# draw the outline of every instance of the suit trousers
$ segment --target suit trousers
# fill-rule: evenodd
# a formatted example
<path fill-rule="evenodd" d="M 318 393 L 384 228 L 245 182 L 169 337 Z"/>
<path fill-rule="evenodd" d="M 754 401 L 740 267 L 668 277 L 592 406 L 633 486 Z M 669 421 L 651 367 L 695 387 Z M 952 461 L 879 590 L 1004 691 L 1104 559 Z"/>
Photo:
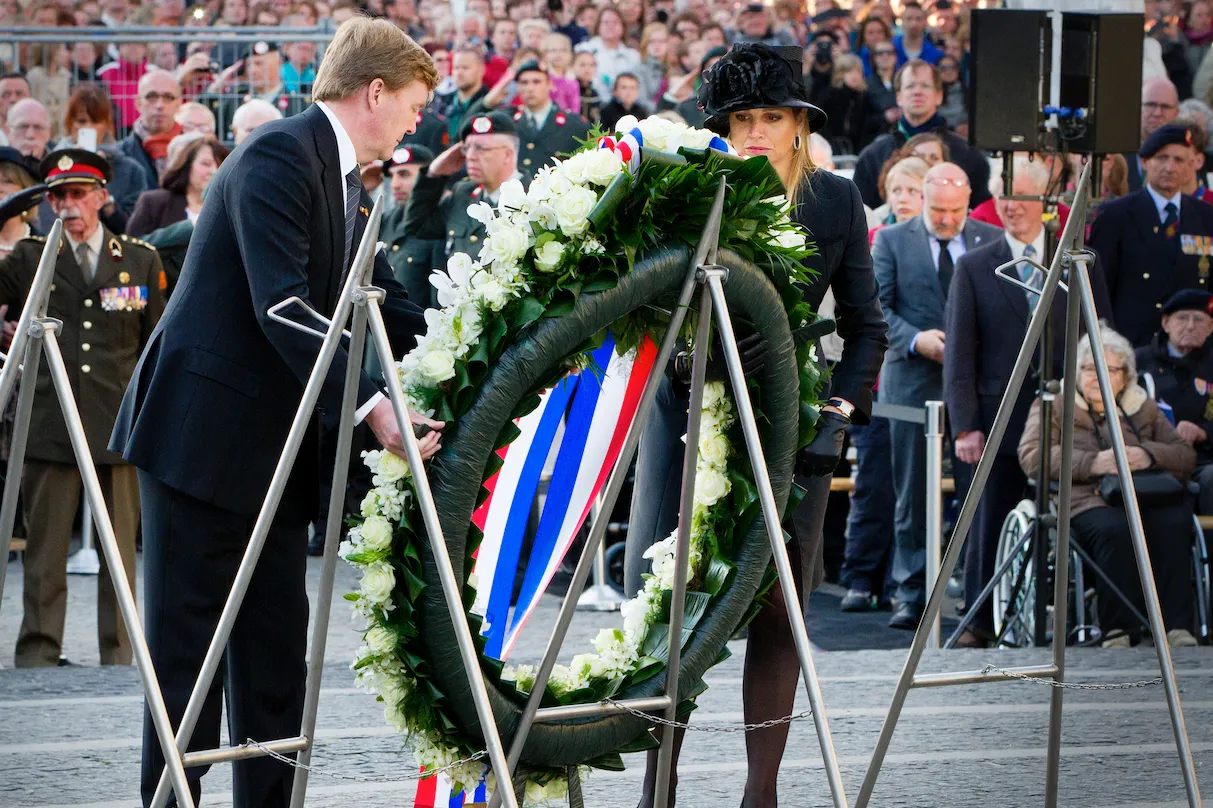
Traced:
<path fill-rule="evenodd" d="M 188 749 L 193 751 L 219 746 L 223 691 L 226 691 L 230 737 L 233 744 L 297 736 L 300 729 L 306 670 L 308 603 L 305 585 L 307 528 L 310 512 L 288 486 L 232 631 L 221 668 L 210 687 Z M 141 470 L 138 475 L 144 510 L 143 534 L 147 638 L 172 725 L 178 727 L 253 528 L 255 517 L 233 513 L 173 489 Z M 233 805 L 237 808 L 277 808 L 289 805 L 293 770 L 286 765 L 265 757 L 233 762 Z M 149 805 L 164 765 L 164 757 L 149 714 L 145 710 L 141 786 L 144 804 Z M 205 766 L 186 769 L 195 800 L 199 800 Z"/>
<path fill-rule="evenodd" d="M 964 561 L 964 580 L 965 602 L 971 609 L 995 571 L 998 542 L 1006 516 L 1023 497 L 1028 481 L 1019 464 L 1017 456 L 1008 454 L 998 454 L 994 460 L 986 486 L 976 512 Z M 990 634 L 994 627 L 991 603 L 989 598 L 980 606 L 973 628 Z"/>
<path fill-rule="evenodd" d="M 896 588 L 892 595 L 899 603 L 922 607 L 925 601 L 925 545 L 926 451 L 923 425 L 901 421 L 891 420 L 889 425 L 893 477 L 892 481 L 896 499 L 894 515 L 894 538 L 892 558 L 892 578 Z"/>
<path fill-rule="evenodd" d="M 24 559 L 24 614 L 16 646 L 15 663 L 18 667 L 58 666 L 61 653 L 67 603 L 66 565 L 71 537 L 82 490 L 82 480 L 76 465 L 26 460 L 22 484 L 26 515 L 27 547 Z M 139 518 L 139 496 L 134 467 L 125 465 L 101 465 L 97 469 L 103 496 L 112 521 L 126 577 L 134 591 L 135 571 L 135 539 Z M 119 609 L 109 565 L 98 543 L 100 566 L 97 597 L 98 640 L 101 665 L 130 665 L 132 658 L 131 646 Z"/>
<path fill-rule="evenodd" d="M 881 595 L 885 589 L 894 529 L 895 493 L 892 483 L 892 470 L 889 420 L 882 418 L 872 418 L 869 425 L 851 427 L 850 435 L 857 454 L 854 482 L 855 486 L 850 505 L 842 578 L 843 585 Z"/>

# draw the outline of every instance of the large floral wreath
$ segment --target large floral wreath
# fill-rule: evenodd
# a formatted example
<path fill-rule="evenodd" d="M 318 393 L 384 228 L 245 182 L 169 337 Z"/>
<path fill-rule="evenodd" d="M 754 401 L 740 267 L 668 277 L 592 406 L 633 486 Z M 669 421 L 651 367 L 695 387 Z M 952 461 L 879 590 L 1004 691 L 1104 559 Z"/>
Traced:
<path fill-rule="evenodd" d="M 780 291 L 794 329 L 814 318 L 796 284 L 810 280 L 800 261 L 810 253 L 802 230 L 790 222 L 783 187 L 765 159 L 744 160 L 715 150 L 724 145 L 710 132 L 652 117 L 642 122 L 625 118 L 617 127 L 624 136 L 591 139 L 580 152 L 541 169 L 526 192 L 516 180 L 503 185 L 496 211 L 483 202 L 470 206 L 469 214 L 486 225 L 487 235 L 478 259 L 458 253 L 432 278 L 441 308 L 426 311 L 427 332 L 396 367 L 409 407 L 452 424 L 467 412 L 489 367 L 517 337 L 540 320 L 568 314 L 579 296 L 611 289 L 645 252 L 669 243 L 693 244 L 698 241 L 719 176 L 728 174 L 729 186 L 720 243 L 763 268 Z M 422 766 L 430 769 L 451 766 L 484 746 L 482 740 L 462 730 L 448 714 L 443 692 L 430 677 L 414 615 L 423 589 L 419 548 L 427 541 L 407 463 L 388 452 L 365 453 L 374 481 L 340 551 L 362 573 L 359 591 L 345 595 L 365 624 L 364 643 L 353 664 L 357 682 L 383 702 L 386 721 L 407 736 L 406 745 Z M 732 401 L 724 383 L 713 382 L 705 390 L 692 524 L 691 581 L 701 606 L 729 586 L 735 534 L 759 509 L 750 469 L 735 450 L 741 444 Z M 548 684 L 549 696 L 560 704 L 604 699 L 661 671 L 674 569 L 674 535 L 649 548 L 652 570 L 640 594 L 622 606 L 623 627 L 603 630 L 594 641 L 594 649 L 556 667 Z M 797 348 L 801 394 L 800 446 L 811 440 L 821 382 L 810 345 Z M 642 308 L 612 326 L 619 354 L 632 350 L 664 324 L 662 313 Z M 563 769 L 520 768 L 528 803 L 560 795 L 565 786 Z M 535 683 L 532 665 L 506 666 L 482 656 L 484 675 L 513 687 L 521 704 Z M 487 772 L 481 761 L 448 770 L 456 786 L 473 790 Z M 560 372 L 585 366 L 587 353 L 569 356 Z M 469 525 L 468 553 L 479 543 L 478 531 Z M 693 629 L 696 609 L 691 608 L 684 626 Z M 629 152 L 643 143 L 643 161 Z M 474 633 L 481 620 L 470 613 Z M 774 582 L 769 573 L 760 592 Z"/>

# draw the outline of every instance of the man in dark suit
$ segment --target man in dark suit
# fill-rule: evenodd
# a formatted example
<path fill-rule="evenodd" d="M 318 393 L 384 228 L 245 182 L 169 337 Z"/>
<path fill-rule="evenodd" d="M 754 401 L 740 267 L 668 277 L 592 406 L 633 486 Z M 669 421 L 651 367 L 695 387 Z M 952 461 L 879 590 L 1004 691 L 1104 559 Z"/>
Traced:
<path fill-rule="evenodd" d="M 892 132 L 878 137 L 860 153 L 854 174 L 854 181 L 859 188 L 864 204 L 873 209 L 883 204 L 879 186 L 882 167 L 894 151 L 915 135 L 929 132 L 938 134 L 948 147 L 951 161 L 965 170 L 971 190 L 970 205 L 975 206 L 989 199 L 989 164 L 983 152 L 969 147 L 964 139 L 949 131 L 946 122 L 937 111 L 943 102 L 943 85 L 935 65 L 916 59 L 908 62 L 897 72 L 894 82 L 898 105 L 903 113 Z"/>
<path fill-rule="evenodd" d="M 926 401 L 942 399 L 942 366 L 945 346 L 944 307 L 955 263 L 967 251 L 1000 237 L 1000 229 L 966 218 L 971 192 L 964 170 L 953 163 L 939 163 L 924 178 L 924 209 L 921 217 L 882 229 L 877 234 L 872 252 L 882 306 L 889 325 L 890 350 L 886 353 L 880 384 L 881 402 L 921 408 Z M 894 526 L 892 577 L 897 589 L 893 596 L 896 608 L 889 624 L 896 628 L 915 630 L 925 604 L 925 440 L 922 425 L 891 420 L 890 433 L 897 505 Z"/>
<path fill-rule="evenodd" d="M 1108 286 L 1116 328 L 1136 347 L 1146 346 L 1160 327 L 1162 305 L 1173 293 L 1186 288 L 1210 290 L 1210 263 L 1213 258 L 1213 205 L 1181 194 L 1182 183 L 1190 176 L 1192 162 L 1197 156 L 1187 127 L 1171 123 L 1156 130 L 1140 149 L 1147 176 L 1147 186 L 1127 196 L 1104 204 L 1092 225 L 1089 243 L 1098 255 Z"/>
<path fill-rule="evenodd" d="M 997 278 L 993 270 L 1011 260 L 1025 257 L 1047 265 L 1047 251 L 1042 202 L 999 198 L 999 212 L 1006 229 L 1003 236 L 968 252 L 957 263 L 945 310 L 946 334 L 943 369 L 944 397 L 957 459 L 969 465 L 978 463 L 1039 296 Z M 971 606 L 994 572 L 997 543 L 1005 516 L 1023 496 L 1028 481 L 1019 464 L 1017 450 L 1027 415 L 1038 388 L 1038 366 L 1020 388 L 1006 434 L 999 447 L 973 526 L 965 563 L 965 602 Z M 1041 162 L 1018 158 L 1014 167 L 1013 196 L 1038 196 L 1047 193 L 1049 174 Z M 1051 378 L 1060 378 L 1063 371 L 1066 295 L 1060 290 L 1053 302 L 1054 339 Z M 992 612 L 988 600 L 967 632 L 957 641 L 961 647 L 983 647 L 993 632 Z M 1105 317 L 1111 309 L 1101 271 L 1095 266 L 1090 273 L 1097 310 Z M 1022 280 L 1040 289 L 1045 278 L 1027 263 L 1016 267 Z"/>
<path fill-rule="evenodd" d="M 389 157 L 439 81 L 427 53 L 387 21 L 356 17 L 341 25 L 328 48 L 314 87 L 317 104 L 300 115 L 260 126 L 213 178 L 173 299 L 152 335 L 123 401 L 110 447 L 138 467 L 142 494 L 147 636 L 172 722 L 179 723 L 243 553 L 320 345 L 319 339 L 269 320 L 267 309 L 294 295 L 331 317 L 344 276 L 361 239 L 371 202 L 359 179 L 359 164 Z M 307 524 L 316 515 L 320 475 L 319 430 L 336 428 L 348 354 L 339 348 L 315 409 L 320 423 L 308 432 L 228 643 L 225 674 L 231 738 L 287 738 L 300 732 L 308 607 L 304 580 Z M 266 757 L 234 763 L 234 803 L 238 806 L 286 806 L 290 800 L 291 769 Z M 373 283 L 387 292 L 381 309 L 397 351 L 407 350 L 424 324 L 380 253 L 375 260 Z M 391 407 L 366 374 L 358 388 L 359 414 L 386 449 L 403 454 Z M 216 747 L 219 740 L 222 677 L 214 679 L 189 748 Z M 142 791 L 145 804 L 152 798 L 164 761 L 150 718 L 145 717 Z M 425 456 L 437 450 L 439 433 L 433 431 L 420 441 Z M 205 766 L 187 770 L 197 800 Z M 414 415 L 415 422 L 439 428 L 442 424 Z"/>

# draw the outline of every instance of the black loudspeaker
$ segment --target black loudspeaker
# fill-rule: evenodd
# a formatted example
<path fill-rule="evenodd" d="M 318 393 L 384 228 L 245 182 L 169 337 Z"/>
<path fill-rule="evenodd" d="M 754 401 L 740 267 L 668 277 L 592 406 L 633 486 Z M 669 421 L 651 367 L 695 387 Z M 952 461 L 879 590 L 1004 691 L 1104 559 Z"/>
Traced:
<path fill-rule="evenodd" d="M 1064 147 L 1067 151 L 1101 154 L 1136 152 L 1140 145 L 1142 70 L 1144 14 L 1063 13 L 1060 97 L 1060 107 L 1086 111 L 1082 119 L 1074 119 L 1074 127 L 1063 126 Z"/>
<path fill-rule="evenodd" d="M 1040 151 L 1045 149 L 1043 109 L 1048 102 L 1052 44 L 1049 12 L 1033 10 L 974 9 L 971 13 L 971 33 L 970 84 L 968 89 L 969 145 L 986 151 Z M 1137 64 L 1140 73 L 1140 41 Z"/>

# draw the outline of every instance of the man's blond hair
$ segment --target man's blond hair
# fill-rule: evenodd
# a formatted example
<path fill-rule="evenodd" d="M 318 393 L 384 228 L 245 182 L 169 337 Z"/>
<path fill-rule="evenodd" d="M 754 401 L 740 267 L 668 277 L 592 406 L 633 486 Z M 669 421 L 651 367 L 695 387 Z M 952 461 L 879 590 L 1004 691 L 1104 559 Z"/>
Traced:
<path fill-rule="evenodd" d="M 375 79 L 382 79 L 389 92 L 395 92 L 419 80 L 432 92 L 440 80 L 430 55 L 400 29 L 386 19 L 374 19 L 359 15 L 348 20 L 340 26 L 331 42 L 326 48 L 312 90 L 312 98 L 317 101 L 337 101 L 354 95 Z"/>

